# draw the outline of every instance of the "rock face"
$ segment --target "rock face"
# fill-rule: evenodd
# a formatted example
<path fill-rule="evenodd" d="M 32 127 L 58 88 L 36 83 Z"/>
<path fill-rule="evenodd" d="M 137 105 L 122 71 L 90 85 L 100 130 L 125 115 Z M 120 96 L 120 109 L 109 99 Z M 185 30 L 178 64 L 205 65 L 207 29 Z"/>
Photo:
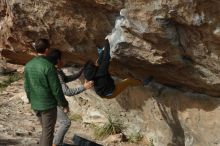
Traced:
<path fill-rule="evenodd" d="M 213 1 L 210 3 L 207 1 L 192 0 L 187 2 L 179 0 L 172 0 L 168 2 L 162 0 L 156 1 L 152 0 L 148 1 L 141 0 L 139 1 L 129 1 L 125 4 L 125 8 L 120 11 L 121 17 L 116 20 L 115 30 L 112 33 L 111 38 L 114 50 L 113 52 L 116 62 L 126 65 L 126 69 L 131 75 L 144 77 L 147 74 L 152 74 L 161 82 L 166 84 L 189 87 L 197 91 L 217 96 L 219 96 L 219 63 L 219 58 L 218 43 L 219 39 L 218 28 L 218 17 L 215 12 L 220 11 L 215 7 L 220 4 L 219 1 Z"/>
<path fill-rule="evenodd" d="M 112 3 L 111 2 L 87 0 L 83 2 L 79 2 L 75 0 L 63 0 L 61 1 L 51 0 L 43 2 L 41 1 L 29 1 L 25 2 L 21 0 L 17 1 L 11 0 L 1 0 L 0 5 L 0 28 L 1 32 L 0 39 L 0 46 L 4 48 L 10 48 L 16 51 L 29 51 L 31 43 L 32 42 L 41 37 L 50 39 L 53 47 L 59 48 L 65 51 L 68 59 L 67 58 L 68 63 L 70 61 L 78 63 L 81 61 L 86 59 L 85 56 L 88 58 L 94 58 L 96 54 L 94 53 L 95 43 L 101 42 L 109 32 L 111 32 L 115 19 L 115 15 L 120 15 L 117 11 L 122 5 L 121 1 Z"/>
<path fill-rule="evenodd" d="M 81 1 L 75 0 L 63 0 L 59 1 L 53 0 L 42 1 L 38 0 L 0 0 L 0 48 L 4 48 L 2 55 L 13 62 L 24 64 L 31 56 L 33 52 L 30 48 L 30 44 L 37 39 L 43 37 L 50 39 L 52 47 L 63 49 L 65 63 L 71 63 L 82 64 L 88 59 L 96 60 L 96 45 L 101 44 L 107 35 L 110 41 L 112 58 L 111 67 L 111 73 L 117 76 L 123 77 L 128 76 L 140 79 L 143 79 L 150 75 L 154 75 L 155 81 L 176 89 L 180 89 L 182 92 L 165 87 L 155 88 L 160 92 L 154 95 L 144 89 L 140 94 L 134 94 L 118 98 L 114 104 L 118 103 L 122 109 L 131 110 L 135 109 L 135 112 L 130 112 L 134 125 L 140 124 L 139 129 L 145 129 L 144 133 L 148 137 L 152 137 L 157 146 L 161 146 L 165 145 L 172 146 L 218 146 L 220 142 L 219 137 L 219 123 L 216 115 L 219 113 L 219 99 L 209 97 L 212 96 L 220 97 L 220 63 L 219 59 L 220 23 L 220 1 L 216 0 L 192 0 L 188 1 L 180 0 L 88 0 Z M 188 91 L 198 92 L 203 94 L 193 94 Z M 8 50 L 15 51 L 10 53 Z"/>
<path fill-rule="evenodd" d="M 143 130 L 146 137 L 151 138 L 156 146 L 216 146 L 220 145 L 219 132 L 220 125 L 217 116 L 219 112 L 219 107 L 220 101 L 217 97 L 216 99 L 211 97 L 197 94 L 187 93 L 183 93 L 173 89 L 169 88 L 163 88 L 160 95 L 155 95 L 155 85 L 151 84 L 148 89 L 140 88 L 139 89 L 135 88 L 130 89 L 121 96 L 116 99 L 121 107 L 125 109 L 130 112 L 127 116 L 133 116 L 133 120 L 131 120 L 129 125 L 134 128 Z"/>
<path fill-rule="evenodd" d="M 113 0 L 87 0 L 80 2 L 73 0 L 63 0 L 61 1 L 49 0 L 45 2 L 40 1 L 2 0 L 0 3 L 0 47 L 17 51 L 30 52 L 30 43 L 41 37 L 50 38 L 53 47 L 62 49 L 65 53 L 65 61 L 68 63 L 77 63 L 82 64 L 89 58 L 95 60 L 96 56 L 95 45 L 102 42 L 105 37 L 108 33 L 112 48 L 112 57 L 111 72 L 118 76 L 131 76 L 142 79 L 151 74 L 155 76 L 156 80 L 162 83 L 183 88 L 193 89 L 197 92 L 205 93 L 215 96 L 219 96 L 220 83 L 219 68 L 219 53 L 218 48 L 220 32 L 219 19 L 218 15 L 220 2 L 216 0 L 211 1 L 205 0 L 193 0 L 189 1 L 175 0 L 168 1 L 160 0 L 117 1 Z"/>

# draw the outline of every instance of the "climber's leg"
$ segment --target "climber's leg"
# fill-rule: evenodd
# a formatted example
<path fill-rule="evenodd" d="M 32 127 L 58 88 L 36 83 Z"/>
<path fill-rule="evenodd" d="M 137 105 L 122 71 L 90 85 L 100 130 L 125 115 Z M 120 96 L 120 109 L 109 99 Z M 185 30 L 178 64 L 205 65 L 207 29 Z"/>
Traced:
<path fill-rule="evenodd" d="M 128 79 L 125 79 L 117 83 L 116 82 L 115 89 L 111 95 L 107 96 L 103 96 L 102 98 L 106 98 L 110 99 L 116 97 L 118 95 L 128 87 L 131 86 L 136 86 L 143 85 L 143 83 L 141 81 L 130 78 L 126 78 Z"/>

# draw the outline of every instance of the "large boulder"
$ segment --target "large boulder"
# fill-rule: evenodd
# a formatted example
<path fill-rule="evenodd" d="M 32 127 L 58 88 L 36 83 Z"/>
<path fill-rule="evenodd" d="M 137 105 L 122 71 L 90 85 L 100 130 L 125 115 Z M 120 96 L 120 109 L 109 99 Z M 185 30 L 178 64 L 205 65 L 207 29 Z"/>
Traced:
<path fill-rule="evenodd" d="M 101 43 L 107 34 L 111 43 L 112 54 L 111 73 L 121 77 L 130 76 L 141 79 L 145 78 L 149 75 L 153 75 L 158 82 L 184 89 L 191 89 L 197 92 L 204 93 L 215 96 L 219 96 L 220 83 L 219 68 L 219 46 L 220 28 L 219 23 L 220 19 L 218 15 L 219 11 L 220 2 L 216 0 L 211 1 L 205 0 L 201 1 L 197 0 L 186 1 L 178 0 L 165 1 L 161 0 L 116 1 L 102 0 L 87 0 L 83 1 L 71 0 L 64 0 L 60 1 L 52 0 L 44 1 L 2 0 L 0 3 L 0 48 L 11 49 L 16 53 L 21 52 L 25 54 L 31 53 L 30 44 L 37 39 L 43 37 L 50 39 L 53 47 L 63 49 L 66 63 L 72 63 L 83 64 L 87 59 L 91 59 L 95 60 L 97 54 L 95 46 Z M 19 63 L 19 58 L 23 59 L 25 55 L 11 61 Z M 3 55 L 8 58 L 17 55 Z M 20 62 L 25 64 L 24 60 Z"/>

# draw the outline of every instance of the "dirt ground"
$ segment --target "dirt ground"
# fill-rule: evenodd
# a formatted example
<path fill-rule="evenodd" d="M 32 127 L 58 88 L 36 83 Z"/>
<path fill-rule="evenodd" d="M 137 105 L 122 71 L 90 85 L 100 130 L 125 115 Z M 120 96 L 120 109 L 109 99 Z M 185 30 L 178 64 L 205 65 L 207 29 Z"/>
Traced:
<path fill-rule="evenodd" d="M 40 134 L 41 134 L 41 127 L 39 122 L 33 111 L 31 109 L 30 104 L 25 103 L 21 98 L 24 94 L 23 83 L 23 79 L 13 83 L 1 92 L 0 93 L 0 146 L 15 146 L 13 145 L 20 146 L 38 146 Z M 126 142 L 112 143 L 105 143 L 102 141 L 98 141 L 94 139 L 93 133 L 93 129 L 89 126 L 85 124 L 80 120 L 73 120 L 70 128 L 65 138 L 65 143 L 72 143 L 73 134 L 77 134 L 95 141 L 106 146 L 148 146 L 144 143 L 140 144 L 133 144 Z M 5 78 L 4 77 L 0 77 L 1 81 Z"/>

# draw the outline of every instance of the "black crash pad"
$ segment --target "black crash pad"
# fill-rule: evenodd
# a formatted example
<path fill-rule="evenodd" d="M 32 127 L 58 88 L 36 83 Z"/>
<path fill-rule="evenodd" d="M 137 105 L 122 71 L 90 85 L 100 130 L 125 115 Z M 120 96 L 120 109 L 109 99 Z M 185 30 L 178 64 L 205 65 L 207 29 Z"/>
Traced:
<path fill-rule="evenodd" d="M 77 135 L 74 135 L 73 140 L 74 144 L 77 146 L 104 146 L 99 144 L 98 144 L 90 140 L 84 138 Z"/>

